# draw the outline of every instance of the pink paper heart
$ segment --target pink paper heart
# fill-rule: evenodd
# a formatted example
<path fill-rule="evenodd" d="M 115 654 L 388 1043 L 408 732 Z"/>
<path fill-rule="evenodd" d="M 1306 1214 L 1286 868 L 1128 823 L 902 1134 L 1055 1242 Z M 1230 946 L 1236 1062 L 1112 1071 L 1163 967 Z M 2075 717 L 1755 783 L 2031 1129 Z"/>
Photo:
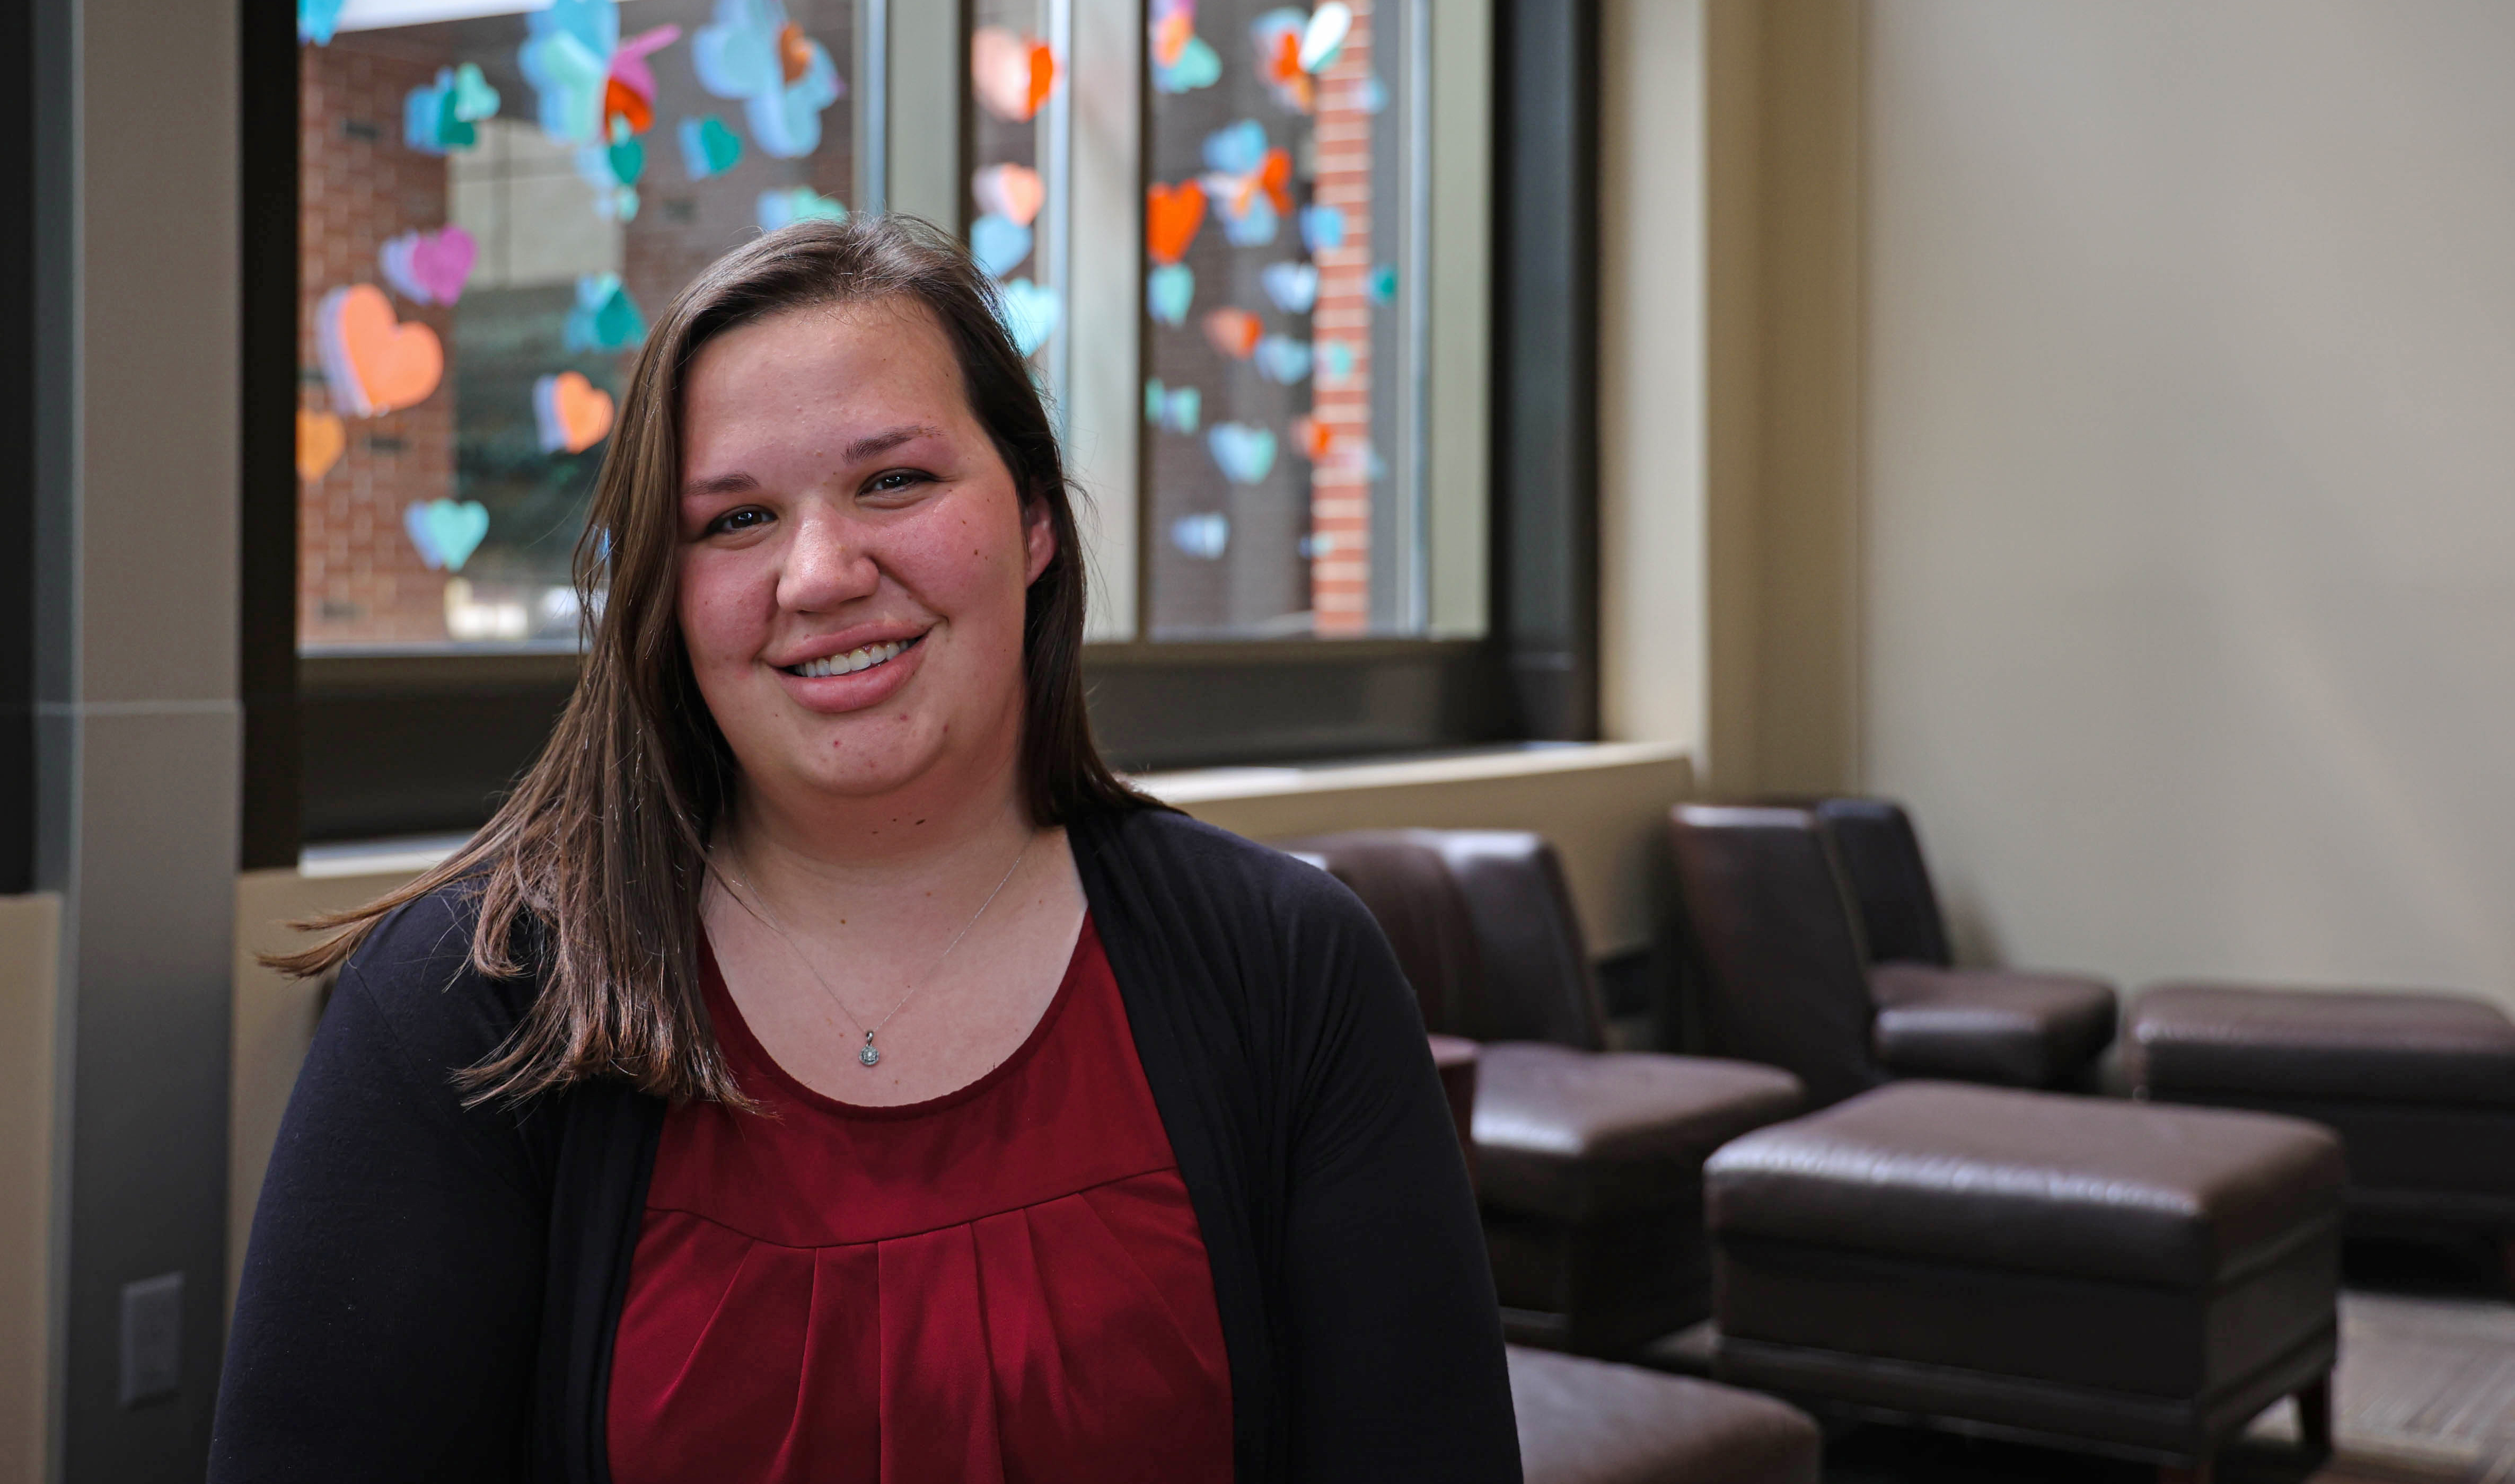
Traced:
<path fill-rule="evenodd" d="M 984 212 L 1000 215 L 1023 227 L 1031 226 L 1045 202 L 1045 184 L 1037 171 L 1017 164 L 999 164 L 981 168 L 973 174 L 971 182 L 972 197 Z"/>
<path fill-rule="evenodd" d="M 449 226 L 433 232 L 406 232 L 388 241 L 380 253 L 380 268 L 388 282 L 405 297 L 421 304 L 452 305 L 458 301 L 477 259 L 477 241 L 460 226 Z"/>

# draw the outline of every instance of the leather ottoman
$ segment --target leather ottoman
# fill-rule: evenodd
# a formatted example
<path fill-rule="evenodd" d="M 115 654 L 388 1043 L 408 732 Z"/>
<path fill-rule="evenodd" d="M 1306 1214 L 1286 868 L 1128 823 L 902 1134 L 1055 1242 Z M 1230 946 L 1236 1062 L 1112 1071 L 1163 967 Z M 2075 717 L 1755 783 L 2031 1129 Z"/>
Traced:
<path fill-rule="evenodd" d="M 2347 1155 L 2351 1223 L 2362 1228 L 2447 1224 L 2478 1227 L 2497 1237 L 2515 1277 L 2515 1023 L 2491 1003 L 2442 994 L 2321 992 L 2181 983 L 2154 988 L 2139 998 L 2131 1017 L 2124 1062 L 2138 1095 L 2156 1100 L 2251 1108 L 2309 1119 L 2337 1131 Z"/>
<path fill-rule="evenodd" d="M 1597 1055 L 1547 1044 L 1512 1042 L 1484 1045 L 1471 1133 L 1486 1235 L 1507 1335 L 1515 1340 L 1594 1355 L 1621 1357 L 1705 1317 L 1710 1307 L 1710 1256 L 1703 1225 L 1702 1166 L 1711 1152 L 1740 1134 L 1789 1117 L 1802 1106 L 1799 1085 L 1786 1072 L 1753 1063 L 1642 1052 Z"/>
<path fill-rule="evenodd" d="M 1818 1484 L 1821 1443 L 1814 1422 L 1794 1408 L 1768 1397 L 1629 1367 L 1513 1345 L 1507 1359 L 1526 1484 Z"/>
<path fill-rule="evenodd" d="M 1705 1168 L 1714 1256 L 1718 1378 L 1800 1398 L 2156 1462 L 2179 1477 L 2205 1476 L 2213 1454 L 2273 1401 L 2297 1393 L 2309 1441 L 2328 1446 L 2343 1173 L 2339 1142 L 2326 1130 L 2289 1118 L 1917 1081 L 1891 1086 L 1729 1143 Z"/>

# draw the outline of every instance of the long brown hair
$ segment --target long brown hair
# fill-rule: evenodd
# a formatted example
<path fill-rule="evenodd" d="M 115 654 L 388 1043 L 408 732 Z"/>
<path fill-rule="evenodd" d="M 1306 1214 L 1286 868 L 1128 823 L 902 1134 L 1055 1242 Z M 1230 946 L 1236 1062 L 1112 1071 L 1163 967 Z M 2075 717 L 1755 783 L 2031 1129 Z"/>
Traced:
<path fill-rule="evenodd" d="M 736 763 L 693 679 L 676 612 L 681 381 L 698 350 L 725 330 L 797 309 L 897 299 L 922 304 L 954 346 L 966 394 L 1026 501 L 1045 505 L 1055 540 L 1054 557 L 1026 593 L 1021 775 L 1032 816 L 1044 827 L 1150 803 L 1110 771 L 1090 734 L 1081 673 L 1086 576 L 1059 449 L 1024 358 L 1006 330 L 994 285 L 951 237 L 913 218 L 863 215 L 842 223 L 797 223 L 722 257 L 684 289 L 643 343 L 574 556 L 574 580 L 590 623 L 578 683 L 545 749 L 484 828 L 435 870 L 361 908 L 300 925 L 333 934 L 315 947 L 265 961 L 301 977 L 337 969 L 393 909 L 449 886 L 477 895 L 470 966 L 491 978 L 539 977 L 538 996 L 500 1052 L 461 1075 L 474 1098 L 522 1098 L 592 1077 L 624 1077 L 651 1094 L 747 1103 L 724 1067 L 695 983 L 707 840 L 732 795 Z"/>

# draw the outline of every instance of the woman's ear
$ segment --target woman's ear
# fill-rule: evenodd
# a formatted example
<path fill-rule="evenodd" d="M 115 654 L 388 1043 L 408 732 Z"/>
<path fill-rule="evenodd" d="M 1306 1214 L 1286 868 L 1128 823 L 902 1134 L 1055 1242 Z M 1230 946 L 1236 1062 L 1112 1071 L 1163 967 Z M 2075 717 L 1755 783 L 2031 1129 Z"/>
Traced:
<path fill-rule="evenodd" d="M 1044 498 L 1027 501 L 1024 512 L 1024 530 L 1026 553 L 1025 586 L 1036 582 L 1056 556 L 1057 544 L 1050 502 Z"/>

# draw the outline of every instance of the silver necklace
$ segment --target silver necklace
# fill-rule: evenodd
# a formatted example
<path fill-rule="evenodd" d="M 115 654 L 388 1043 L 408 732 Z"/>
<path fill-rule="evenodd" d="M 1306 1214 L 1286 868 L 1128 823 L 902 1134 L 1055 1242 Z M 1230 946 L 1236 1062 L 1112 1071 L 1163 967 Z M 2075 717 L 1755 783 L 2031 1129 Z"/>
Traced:
<path fill-rule="evenodd" d="M 749 903 L 787 946 L 844 1015 L 863 1033 L 864 1041 L 856 1058 L 867 1070 L 876 1067 L 881 1059 L 875 1036 L 914 996 L 929 983 L 947 958 L 992 905 L 1019 866 L 1037 833 L 1026 838 L 1004 876 L 925 972 L 882 1017 L 868 1028 L 854 1015 L 809 957 L 805 955 L 770 910 L 764 896 L 740 873 L 733 873 L 733 880 L 741 886 Z"/>

